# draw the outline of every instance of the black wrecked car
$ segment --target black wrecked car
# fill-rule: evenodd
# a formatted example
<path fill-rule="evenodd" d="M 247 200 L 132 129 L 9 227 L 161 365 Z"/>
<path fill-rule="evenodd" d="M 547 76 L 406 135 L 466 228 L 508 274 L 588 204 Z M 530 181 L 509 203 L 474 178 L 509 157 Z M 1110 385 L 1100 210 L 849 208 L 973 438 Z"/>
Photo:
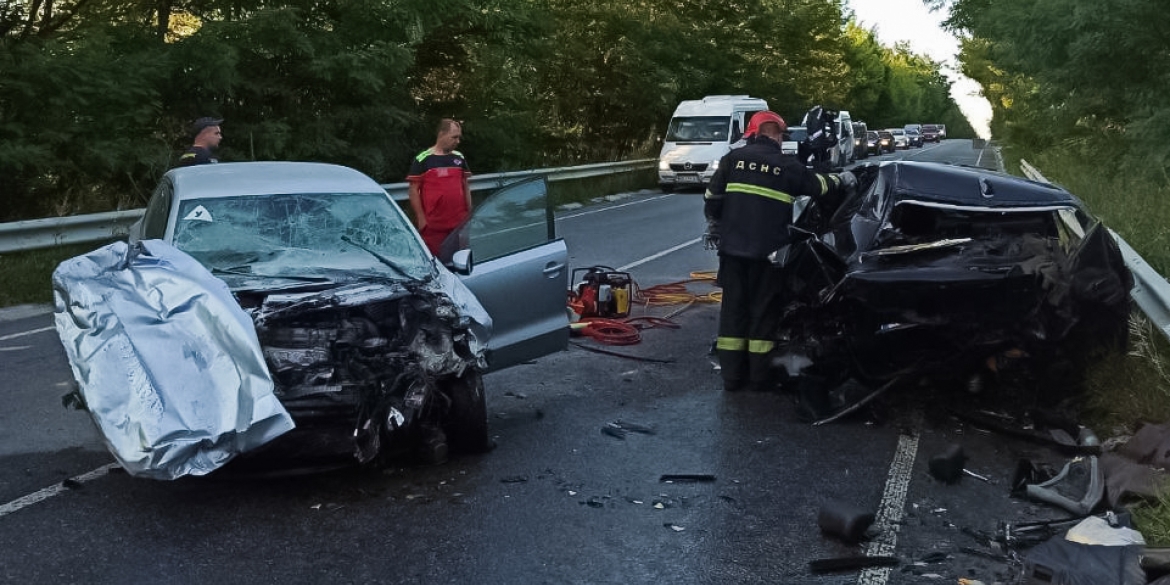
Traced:
<path fill-rule="evenodd" d="M 966 382 L 1011 362 L 1055 384 L 1056 372 L 1074 373 L 1088 352 L 1105 345 L 1122 346 L 1126 341 L 1132 279 L 1113 237 L 1077 198 L 1062 188 L 978 168 L 921 162 L 892 161 L 855 167 L 859 183 L 858 192 L 835 199 L 813 200 L 792 226 L 796 240 L 771 256 L 774 263 L 787 269 L 786 292 L 790 301 L 779 328 L 780 347 L 774 360 L 805 386 L 834 387 L 850 377 L 871 387 L 910 377 Z"/>

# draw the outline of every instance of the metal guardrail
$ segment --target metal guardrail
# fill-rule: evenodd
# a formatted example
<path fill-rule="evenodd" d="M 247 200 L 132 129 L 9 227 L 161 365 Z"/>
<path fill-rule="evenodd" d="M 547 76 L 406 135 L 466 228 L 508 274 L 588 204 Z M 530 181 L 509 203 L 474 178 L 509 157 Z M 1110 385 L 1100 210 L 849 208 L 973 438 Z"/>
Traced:
<path fill-rule="evenodd" d="M 127 236 L 131 225 L 143 215 L 144 209 L 129 210 L 73 216 L 0 223 L 0 253 L 45 248 L 60 245 L 101 241 Z M 473 191 L 497 189 L 512 183 L 537 176 L 546 176 L 550 182 L 580 179 L 642 170 L 652 168 L 658 159 L 640 159 L 636 160 L 475 175 L 471 175 L 470 186 Z M 381 185 L 397 202 L 408 200 L 408 182 Z"/>
<path fill-rule="evenodd" d="M 1117 242 L 1127 266 L 1134 277 L 1135 284 L 1129 295 L 1152 322 L 1166 337 L 1170 340 L 1170 282 L 1156 271 L 1118 234 L 1110 228 L 1109 232 Z M 1021 160 L 1021 167 L 1024 173 L 1029 179 L 1040 182 L 1050 183 L 1039 171 L 1025 160 Z"/>

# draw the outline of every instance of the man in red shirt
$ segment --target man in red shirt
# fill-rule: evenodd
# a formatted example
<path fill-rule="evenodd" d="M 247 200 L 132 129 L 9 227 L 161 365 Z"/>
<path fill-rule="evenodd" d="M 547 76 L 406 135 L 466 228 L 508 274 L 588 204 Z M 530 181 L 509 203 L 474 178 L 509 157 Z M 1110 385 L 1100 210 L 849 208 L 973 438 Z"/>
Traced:
<path fill-rule="evenodd" d="M 432 253 L 438 255 L 443 240 L 468 217 L 472 206 L 472 201 L 469 180 L 471 173 L 462 154 L 455 149 L 461 140 L 461 124 L 453 119 L 444 119 L 440 121 L 435 145 L 419 154 L 412 162 L 407 180 L 409 184 L 409 198 L 419 232 Z"/>

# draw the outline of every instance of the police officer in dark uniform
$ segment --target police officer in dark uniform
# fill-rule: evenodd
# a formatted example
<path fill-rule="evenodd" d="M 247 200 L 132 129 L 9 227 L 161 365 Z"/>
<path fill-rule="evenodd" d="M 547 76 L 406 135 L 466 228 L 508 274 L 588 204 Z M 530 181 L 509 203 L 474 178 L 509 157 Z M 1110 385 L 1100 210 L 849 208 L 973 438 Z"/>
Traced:
<path fill-rule="evenodd" d="M 221 142 L 222 136 L 220 125 L 224 120 L 208 117 L 198 118 L 192 125 L 191 130 L 193 145 L 180 156 L 177 167 L 216 163 L 219 160 L 215 157 L 214 152 Z"/>
<path fill-rule="evenodd" d="M 718 337 L 716 343 L 725 391 L 746 389 L 771 390 L 775 385 L 768 355 L 775 346 L 774 335 L 784 308 L 782 272 L 768 261 L 768 255 L 789 243 L 788 226 L 792 223 L 794 199 L 799 196 L 820 196 L 857 187 L 853 173 L 821 174 L 808 169 L 793 156 L 782 154 L 781 141 L 787 125 L 776 112 L 764 111 L 753 115 L 745 132 L 746 145 L 731 151 L 722 158 L 705 194 L 704 212 L 709 224 L 704 242 L 708 249 L 719 249 L 720 264 L 718 278 L 723 291 Z"/>

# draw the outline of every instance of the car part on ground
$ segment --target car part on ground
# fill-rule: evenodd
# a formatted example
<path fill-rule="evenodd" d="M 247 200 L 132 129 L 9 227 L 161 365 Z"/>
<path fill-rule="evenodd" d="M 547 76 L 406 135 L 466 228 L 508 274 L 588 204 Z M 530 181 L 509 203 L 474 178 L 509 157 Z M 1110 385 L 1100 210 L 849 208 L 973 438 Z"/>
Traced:
<path fill-rule="evenodd" d="M 808 362 L 797 374 L 837 385 L 849 377 L 874 386 L 900 378 L 953 380 L 958 386 L 986 372 L 1005 374 L 1017 367 L 1036 375 L 1047 391 L 1064 392 L 1087 356 L 1103 347 L 1125 345 L 1132 279 L 1112 238 L 1075 197 L 1062 189 L 982 169 L 941 164 L 897 161 L 855 167 L 862 189 L 854 197 L 814 200 L 793 225 L 794 242 L 772 255 L 773 262 L 787 271 L 785 299 L 791 299 L 778 331 L 778 363 Z"/>

